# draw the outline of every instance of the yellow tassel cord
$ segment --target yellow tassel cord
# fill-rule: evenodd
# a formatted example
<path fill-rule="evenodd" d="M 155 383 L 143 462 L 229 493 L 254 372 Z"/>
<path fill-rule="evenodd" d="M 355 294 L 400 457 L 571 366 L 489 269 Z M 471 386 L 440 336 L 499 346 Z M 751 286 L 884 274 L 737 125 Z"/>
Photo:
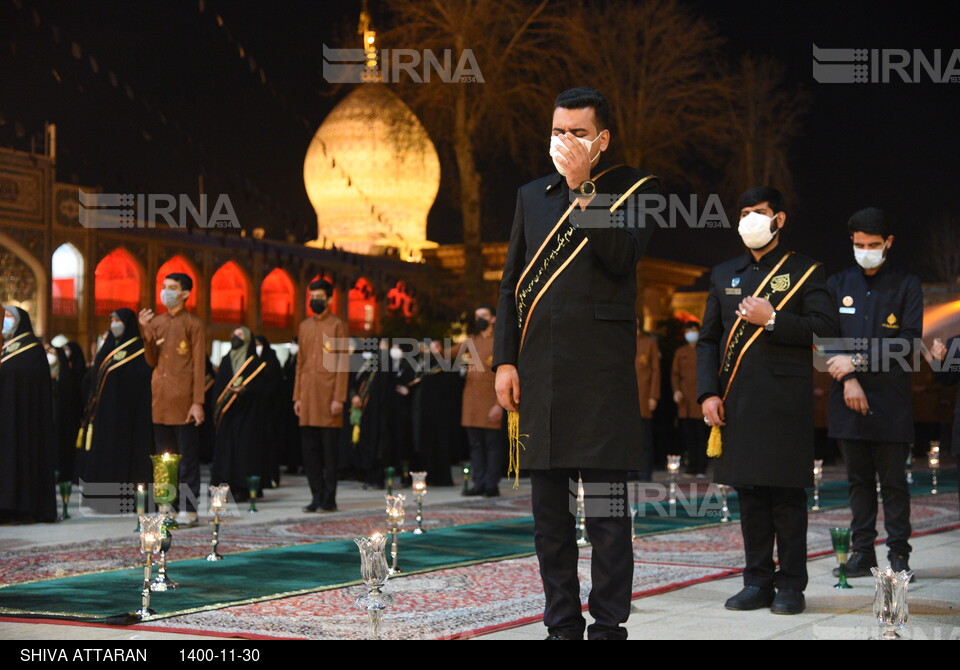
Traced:
<path fill-rule="evenodd" d="M 93 431 L 93 424 L 92 422 L 87 426 L 86 439 L 85 450 L 89 451 L 91 450 Z"/>
<path fill-rule="evenodd" d="M 352 442 L 354 445 L 359 443 L 360 435 L 360 425 L 354 425 L 352 432 Z"/>
<path fill-rule="evenodd" d="M 508 430 L 509 454 L 508 477 L 513 473 L 514 479 L 513 490 L 519 489 L 520 453 L 520 449 L 525 448 L 519 438 L 527 436 L 520 434 L 520 427 L 519 412 L 508 411 Z"/>
<path fill-rule="evenodd" d="M 718 426 L 712 426 L 707 446 L 707 456 L 713 458 L 717 458 L 721 456 L 722 452 L 722 437 L 721 428 Z"/>
<path fill-rule="evenodd" d="M 81 427 L 78 432 L 75 447 L 76 445 L 76 449 L 81 449 L 83 445 L 83 441 L 84 429 L 85 428 Z"/>

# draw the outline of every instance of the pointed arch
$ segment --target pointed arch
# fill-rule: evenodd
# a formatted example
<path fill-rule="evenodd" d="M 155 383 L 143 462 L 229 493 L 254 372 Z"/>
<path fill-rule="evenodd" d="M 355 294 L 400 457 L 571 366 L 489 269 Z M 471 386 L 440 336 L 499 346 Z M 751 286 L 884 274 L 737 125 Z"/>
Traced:
<path fill-rule="evenodd" d="M 277 267 L 267 274 L 261 285 L 260 303 L 262 324 L 269 327 L 290 328 L 292 324 L 295 293 L 294 284 L 289 274 L 281 268 Z"/>
<path fill-rule="evenodd" d="M 348 323 L 350 331 L 356 333 L 373 333 L 379 331 L 379 307 L 376 292 L 371 282 L 364 277 L 359 277 L 348 293 Z"/>
<path fill-rule="evenodd" d="M 244 271 L 232 260 L 223 264 L 211 277 L 210 298 L 211 321 L 216 323 L 239 324 L 245 324 L 250 291 L 250 283 Z"/>
<path fill-rule="evenodd" d="M 80 300 L 83 294 L 84 260 L 80 251 L 72 244 L 68 242 L 59 246 L 54 252 L 51 259 L 52 316 L 74 316 L 78 314 Z"/>
<path fill-rule="evenodd" d="M 143 272 L 133 256 L 124 247 L 117 247 L 103 258 L 96 266 L 94 284 L 94 312 L 96 316 L 106 316 L 120 307 L 130 308 L 135 312 L 139 311 Z"/>

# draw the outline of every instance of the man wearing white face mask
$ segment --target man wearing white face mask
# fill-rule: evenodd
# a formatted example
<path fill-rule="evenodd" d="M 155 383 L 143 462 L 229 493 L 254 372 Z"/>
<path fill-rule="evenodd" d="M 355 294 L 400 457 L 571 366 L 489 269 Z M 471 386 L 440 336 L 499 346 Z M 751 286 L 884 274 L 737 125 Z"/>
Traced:
<path fill-rule="evenodd" d="M 643 219 L 643 195 L 659 193 L 658 178 L 639 169 L 607 162 L 606 152 L 611 145 L 610 110 L 606 99 L 595 89 L 584 87 L 562 92 L 556 100 L 551 121 L 550 155 L 556 171 L 520 188 L 497 308 L 493 361 L 497 399 L 508 412 L 511 470 L 528 469 L 531 480 L 534 535 L 546 600 L 544 618 L 551 639 L 605 639 L 625 639 L 628 632 L 622 626 L 629 616 L 633 566 L 630 519 L 625 495 L 627 472 L 642 468 L 642 452 L 635 446 L 642 429 L 636 371 L 636 266 L 654 230 Z M 581 478 L 588 496 L 585 525 L 593 546 L 589 611 L 595 621 L 588 627 L 581 611 L 575 519 L 569 510 L 570 493 Z"/>
<path fill-rule="evenodd" d="M 923 334 L 923 299 L 920 278 L 890 266 L 887 257 L 894 240 L 888 215 L 873 207 L 857 211 L 848 222 L 856 265 L 832 276 L 828 284 L 839 317 L 841 338 L 865 338 L 871 345 L 859 351 L 845 350 L 829 359 L 829 370 L 834 379 L 829 406 L 829 436 L 838 440 L 847 470 L 852 514 L 852 549 L 847 568 L 848 577 L 871 576 L 870 568 L 878 566 L 874 547 L 878 507 L 875 483 L 879 476 L 890 565 L 896 571 L 909 570 L 910 497 L 904 466 L 914 434 L 911 374 L 896 360 L 884 360 L 883 351 L 912 353 L 912 343 Z"/>
<path fill-rule="evenodd" d="M 812 464 L 814 456 L 814 419 L 811 348 L 815 337 L 835 337 L 838 325 L 821 264 L 783 248 L 779 243 L 786 216 L 783 195 L 772 187 L 755 187 L 740 196 L 740 235 L 748 253 L 714 267 L 697 349 L 697 393 L 707 425 L 711 426 L 709 454 L 720 456 L 714 471 L 714 481 L 737 488 L 745 553 L 744 588 L 725 602 L 728 610 L 751 610 L 769 607 L 775 614 L 797 614 L 805 610 L 807 499 L 804 487 L 812 485 Z M 774 545 L 777 549 L 779 568 L 773 560 Z"/>
<path fill-rule="evenodd" d="M 198 318 L 186 310 L 186 303 L 193 288 L 193 282 L 189 274 L 173 273 L 164 278 L 160 298 L 168 312 L 155 316 L 151 309 L 140 310 L 139 319 L 143 333 L 144 357 L 154 369 L 151 383 L 153 420 L 157 453 L 180 453 L 180 488 L 185 491 L 185 501 L 178 499 L 176 506 L 181 512 L 177 523 L 192 526 L 198 523 L 196 508 L 200 483 L 200 425 L 204 420 L 205 381 L 206 371 L 206 348 L 204 327 Z"/>

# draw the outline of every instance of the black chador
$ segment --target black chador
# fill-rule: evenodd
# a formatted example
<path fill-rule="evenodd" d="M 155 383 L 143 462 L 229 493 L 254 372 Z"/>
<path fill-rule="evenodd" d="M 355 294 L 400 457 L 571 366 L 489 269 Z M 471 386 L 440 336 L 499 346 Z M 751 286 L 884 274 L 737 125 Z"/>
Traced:
<path fill-rule="evenodd" d="M 89 389 L 83 423 L 75 439 L 82 456 L 81 478 L 87 482 L 148 483 L 153 480 L 150 455 L 154 453 L 154 444 L 151 405 L 151 381 L 152 369 L 146 362 L 136 313 L 127 308 L 119 308 L 112 315 L 119 319 L 124 329 L 109 332 L 89 371 L 85 386 Z"/>
<path fill-rule="evenodd" d="M 56 498 L 54 484 L 55 440 L 52 404 L 52 389 L 50 369 L 44 349 L 34 334 L 29 314 L 18 307 L 8 306 L 4 310 L 12 316 L 4 316 L 4 321 L 12 327 L 4 329 L 5 336 L 0 354 L 0 464 L 0 522 L 23 522 L 54 521 L 56 517 Z"/>
<path fill-rule="evenodd" d="M 256 353 L 251 332 L 246 327 L 239 327 L 233 332 L 231 352 L 222 359 L 213 389 L 215 404 L 212 420 L 216 429 L 216 437 L 211 482 L 215 484 L 229 484 L 235 496 L 243 500 L 249 492 L 248 477 L 260 476 L 261 487 L 269 483 L 271 461 L 268 457 L 272 442 L 269 437 L 274 428 L 270 421 L 278 391 L 279 380 L 268 363 Z M 236 331 L 242 331 L 243 337 L 236 335 Z"/>

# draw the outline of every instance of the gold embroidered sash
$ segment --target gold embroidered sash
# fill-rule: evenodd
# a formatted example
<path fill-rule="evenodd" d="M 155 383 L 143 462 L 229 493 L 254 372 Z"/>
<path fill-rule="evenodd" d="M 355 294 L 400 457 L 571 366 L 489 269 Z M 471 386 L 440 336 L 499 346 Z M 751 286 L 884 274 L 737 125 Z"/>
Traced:
<path fill-rule="evenodd" d="M 214 415 L 215 425 L 218 426 L 223 416 L 230 408 L 236 400 L 239 391 L 231 391 L 232 387 L 239 389 L 247 386 L 266 366 L 266 361 L 262 362 L 258 368 L 246 378 L 242 378 L 242 373 L 248 366 L 255 357 L 251 356 L 243 363 L 240 369 L 236 372 L 218 398 L 215 406 Z"/>

